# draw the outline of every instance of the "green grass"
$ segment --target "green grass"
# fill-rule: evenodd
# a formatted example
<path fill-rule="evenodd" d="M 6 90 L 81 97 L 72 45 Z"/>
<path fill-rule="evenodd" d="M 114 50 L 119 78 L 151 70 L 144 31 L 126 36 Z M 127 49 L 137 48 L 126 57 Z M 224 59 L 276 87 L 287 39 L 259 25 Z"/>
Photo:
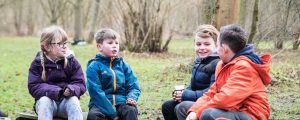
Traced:
<path fill-rule="evenodd" d="M 191 66 L 190 64 L 194 57 L 193 46 L 193 39 L 186 39 L 184 40 L 175 40 L 170 43 L 169 53 L 139 53 L 121 52 L 122 55 L 131 66 L 138 77 L 142 92 L 138 102 L 139 114 L 140 114 L 139 118 L 143 120 L 154 119 L 162 119 L 161 110 L 161 105 L 163 101 L 171 99 L 171 93 L 174 88 L 174 85 L 181 84 L 189 84 Z M 0 40 L 0 95 L 0 109 L 3 111 L 8 112 L 11 118 L 15 120 L 16 113 L 23 112 L 32 112 L 32 108 L 34 100 L 27 91 L 27 79 L 29 66 L 39 48 L 39 39 L 34 37 L 1 37 Z M 270 119 L 295 119 L 300 118 L 300 84 L 299 80 L 300 76 L 300 54 L 299 50 L 272 50 L 273 43 L 267 42 L 263 42 L 258 45 L 258 53 L 264 53 L 266 52 L 276 56 L 273 59 L 271 72 L 274 78 L 272 84 L 268 88 L 268 96 L 272 109 Z M 97 52 L 94 44 L 85 46 L 72 46 L 72 49 L 75 51 L 76 57 L 79 61 L 84 71 L 86 70 L 86 62 L 90 59 L 94 57 Z M 81 106 L 83 111 L 87 111 L 89 98 L 88 94 L 84 94 L 81 100 Z"/>

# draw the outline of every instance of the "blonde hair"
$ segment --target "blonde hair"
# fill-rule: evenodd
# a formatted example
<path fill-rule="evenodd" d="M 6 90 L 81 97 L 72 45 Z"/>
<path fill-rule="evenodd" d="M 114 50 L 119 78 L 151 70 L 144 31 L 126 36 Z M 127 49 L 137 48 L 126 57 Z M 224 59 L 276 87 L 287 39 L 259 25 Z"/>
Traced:
<path fill-rule="evenodd" d="M 194 33 L 195 35 L 195 37 L 206 38 L 210 37 L 213 38 L 214 42 L 217 43 L 217 39 L 219 35 L 219 31 L 213 26 L 208 24 L 202 24 L 204 25 L 200 25 L 196 30 Z"/>
<path fill-rule="evenodd" d="M 48 51 L 45 48 L 45 46 L 49 46 L 53 41 L 59 40 L 63 41 L 63 42 L 68 40 L 68 37 L 66 33 L 61 27 L 57 26 L 51 26 L 44 29 L 43 29 L 40 40 L 40 44 L 41 50 L 40 54 L 41 64 L 43 69 L 41 79 L 44 81 L 46 81 L 46 77 L 45 64 L 45 59 L 44 55 L 47 54 Z M 64 68 L 66 68 L 68 61 L 66 57 L 64 59 Z"/>

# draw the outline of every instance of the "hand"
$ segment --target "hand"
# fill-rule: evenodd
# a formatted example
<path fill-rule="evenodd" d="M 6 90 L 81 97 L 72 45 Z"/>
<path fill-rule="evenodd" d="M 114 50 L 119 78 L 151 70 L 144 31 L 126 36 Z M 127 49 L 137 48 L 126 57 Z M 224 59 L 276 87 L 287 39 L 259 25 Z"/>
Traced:
<path fill-rule="evenodd" d="M 67 87 L 64 91 L 63 95 L 67 97 L 71 96 L 71 90 L 68 88 Z"/>
<path fill-rule="evenodd" d="M 129 98 L 126 100 L 126 104 L 135 105 L 136 105 L 136 101 L 131 98 Z"/>
<path fill-rule="evenodd" d="M 186 119 L 187 120 L 196 120 L 197 118 L 197 117 L 195 112 L 190 112 Z"/>
<path fill-rule="evenodd" d="M 178 90 L 180 91 L 174 91 L 173 96 L 173 100 L 176 101 L 181 102 L 181 101 L 183 90 Z"/>

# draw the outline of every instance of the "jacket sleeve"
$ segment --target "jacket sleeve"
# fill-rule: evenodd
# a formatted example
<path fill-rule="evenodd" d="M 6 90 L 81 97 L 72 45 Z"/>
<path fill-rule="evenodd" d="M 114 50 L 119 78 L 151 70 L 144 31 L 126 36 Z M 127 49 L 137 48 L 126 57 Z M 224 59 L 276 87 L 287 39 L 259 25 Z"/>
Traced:
<path fill-rule="evenodd" d="M 136 76 L 134 74 L 130 66 L 126 63 L 125 64 L 125 87 L 127 95 L 127 99 L 130 98 L 131 98 L 136 101 L 138 100 L 140 93 L 141 92 L 139 86 L 138 80 Z"/>
<path fill-rule="evenodd" d="M 194 91 L 190 89 L 185 89 L 182 95 L 182 100 L 185 101 L 195 101 L 199 98 L 203 96 L 204 93 L 208 91 L 210 87 L 215 81 L 215 76 L 213 73 L 210 78 L 210 86 L 208 88 L 202 90 L 198 90 Z"/>
<path fill-rule="evenodd" d="M 106 96 L 104 91 L 102 90 L 102 86 L 99 77 L 99 73 L 100 71 L 92 67 L 88 67 L 86 71 L 87 79 L 87 88 L 90 95 L 90 99 L 92 99 L 97 102 L 95 102 L 96 107 L 99 108 L 104 115 L 109 117 L 114 118 L 115 115 L 116 117 L 116 111 L 114 107 L 111 103 Z"/>
<path fill-rule="evenodd" d="M 209 101 L 213 96 L 214 94 L 215 96 L 216 91 L 216 87 L 215 83 L 209 88 L 208 92 L 204 93 L 202 97 L 198 98 L 197 100 L 193 105 L 188 111 L 188 113 L 190 112 L 194 112 L 198 113 L 197 112 L 202 105 L 203 104 Z"/>
<path fill-rule="evenodd" d="M 256 72 L 250 65 L 244 65 L 248 63 L 242 62 L 244 63 L 237 63 L 233 66 L 233 70 L 227 79 L 225 84 L 221 87 L 220 91 L 217 93 L 210 99 L 205 103 L 202 101 L 199 102 L 199 107 L 197 111 L 196 110 L 198 119 L 199 118 L 204 109 L 211 108 L 229 109 L 245 100 L 249 95 L 251 95 L 254 88 L 253 81 L 254 83 L 253 75 L 258 73 L 253 73 Z"/>
<path fill-rule="evenodd" d="M 46 96 L 50 98 L 51 99 L 55 100 L 59 100 L 59 99 L 62 94 L 62 88 L 61 88 L 58 86 L 49 84 L 45 82 L 41 79 L 41 71 L 39 71 L 38 67 L 34 64 L 37 64 L 33 62 L 29 70 L 28 81 L 28 89 L 30 94 L 36 99 L 38 99 L 44 96 Z"/>
<path fill-rule="evenodd" d="M 72 70 L 70 78 L 70 82 L 67 86 L 71 91 L 73 95 L 77 96 L 78 98 L 85 93 L 86 89 L 84 78 L 84 75 L 82 69 L 80 65 L 76 59 L 71 60 L 73 61 L 69 61 L 73 64 L 71 64 Z"/>

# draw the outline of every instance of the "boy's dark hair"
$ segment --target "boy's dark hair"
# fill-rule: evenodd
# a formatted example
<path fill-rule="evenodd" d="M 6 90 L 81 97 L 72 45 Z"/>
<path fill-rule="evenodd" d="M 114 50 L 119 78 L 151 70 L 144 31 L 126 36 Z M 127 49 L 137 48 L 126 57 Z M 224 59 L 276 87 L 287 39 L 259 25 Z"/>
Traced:
<path fill-rule="evenodd" d="M 219 38 L 220 44 L 227 44 L 234 53 L 236 53 L 240 50 L 244 48 L 246 45 L 247 39 L 247 35 L 243 28 L 239 25 L 235 24 L 232 24 L 228 25 L 221 27 L 220 32 L 220 34 Z"/>
<path fill-rule="evenodd" d="M 112 40 L 120 39 L 120 35 L 115 31 L 109 28 L 104 28 L 99 30 L 95 33 L 95 34 L 94 36 L 97 44 L 98 43 L 104 43 L 102 42 L 106 39 L 114 39 Z"/>

